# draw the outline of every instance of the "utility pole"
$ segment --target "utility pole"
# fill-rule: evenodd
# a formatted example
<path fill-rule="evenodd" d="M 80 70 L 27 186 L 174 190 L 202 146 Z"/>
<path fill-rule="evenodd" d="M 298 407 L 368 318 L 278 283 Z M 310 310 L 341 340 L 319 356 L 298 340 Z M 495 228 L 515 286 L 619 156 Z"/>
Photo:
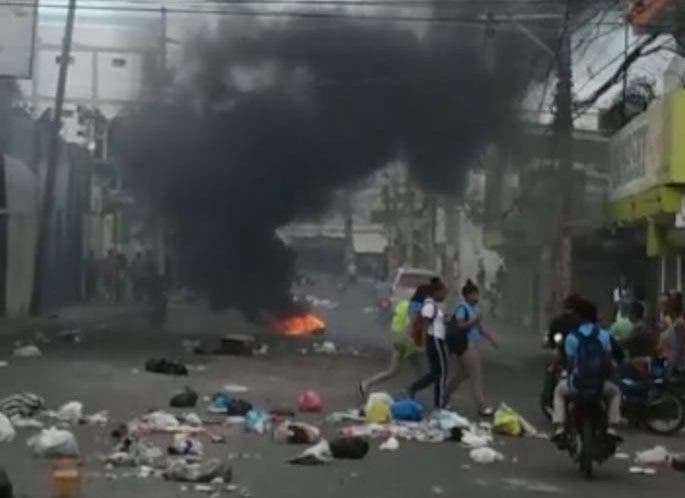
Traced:
<path fill-rule="evenodd" d="M 573 141 L 572 76 L 571 34 L 570 21 L 570 7 L 567 6 L 566 13 L 562 30 L 557 63 L 557 86 L 555 100 L 556 107 L 555 126 L 555 135 L 558 172 L 557 177 L 560 196 L 560 204 L 558 212 L 557 237 L 553 258 L 555 279 L 554 296 L 555 304 L 560 305 L 565 296 L 569 294 L 571 289 L 572 251 L 570 232 L 574 189 L 573 166 Z"/>
<path fill-rule="evenodd" d="M 70 59 L 76 9 L 76 0 L 69 0 L 65 29 L 63 38 L 54 109 L 50 131 L 46 175 L 39 215 L 37 240 L 34 255 L 34 270 L 31 309 L 31 313 L 35 316 L 42 312 L 41 293 L 41 285 L 45 269 L 45 259 L 50 238 L 52 214 L 54 203 L 54 192 L 57 168 L 61 151 L 61 141 L 60 137 L 61 121 Z"/>

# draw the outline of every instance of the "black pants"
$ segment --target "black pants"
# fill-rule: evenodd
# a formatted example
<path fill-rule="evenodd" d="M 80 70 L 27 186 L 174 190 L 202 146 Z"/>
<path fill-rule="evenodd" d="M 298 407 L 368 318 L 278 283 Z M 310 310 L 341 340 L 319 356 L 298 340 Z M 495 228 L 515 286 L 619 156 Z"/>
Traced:
<path fill-rule="evenodd" d="M 434 386 L 434 400 L 436 408 L 444 408 L 446 403 L 446 387 L 448 372 L 448 349 L 445 341 L 429 335 L 426 339 L 426 352 L 430 368 L 429 372 L 412 384 L 409 389 L 410 396 L 413 397 L 417 392 L 422 390 L 433 384 Z"/>

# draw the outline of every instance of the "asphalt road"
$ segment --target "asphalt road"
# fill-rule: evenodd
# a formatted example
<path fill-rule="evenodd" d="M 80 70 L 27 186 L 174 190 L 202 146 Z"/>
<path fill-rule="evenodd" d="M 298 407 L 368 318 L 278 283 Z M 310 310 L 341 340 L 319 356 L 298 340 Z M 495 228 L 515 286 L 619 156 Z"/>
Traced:
<path fill-rule="evenodd" d="M 298 353 L 309 341 L 270 340 L 272 347 L 269 356 L 250 358 L 191 356 L 181 348 L 181 338 L 199 337 L 206 341 L 216 340 L 222 333 L 247 328 L 230 316 L 211 317 L 196 309 L 182 308 L 172 312 L 169 332 L 148 332 L 142 320 L 130 314 L 90 314 L 84 329 L 83 343 L 76 345 L 56 341 L 43 346 L 44 357 L 21 360 L 8 357 L 12 342 L 7 334 L 0 339 L 0 357 L 11 363 L 0 371 L 0 395 L 29 390 L 45 396 L 52 407 L 75 398 L 84 402 L 87 412 L 110 409 L 112 423 L 125 421 L 151 408 L 166 408 L 171 394 L 188 384 L 203 394 L 212 394 L 227 382 L 243 384 L 251 389 L 244 397 L 261 407 L 292 405 L 299 390 L 310 387 L 321 391 L 329 411 L 358 405 L 355 386 L 360 378 L 384 366 L 384 332 L 375 325 L 375 316 L 362 312 L 373 298 L 373 289 L 365 284 L 342 295 L 326 295 L 329 284 L 320 284 L 311 292 L 340 302 L 335 310 L 325 310 L 331 339 L 362 352 L 359 356 L 344 353 L 333 357 Z M 245 496 L 315 498 L 468 496 L 479 497 L 528 497 L 544 495 L 597 497 L 675 496 L 682 493 L 685 474 L 662 468 L 654 478 L 629 474 L 630 462 L 614 459 L 599 469 L 596 480 L 585 482 L 567 457 L 544 440 L 497 437 L 495 447 L 505 455 L 507 461 L 487 466 L 471 463 L 467 451 L 455 444 L 402 444 L 398 453 L 380 453 L 375 442 L 368 456 L 362 461 L 337 461 L 323 467 L 294 467 L 284 462 L 301 448 L 275 445 L 268 436 L 245 435 L 239 429 L 229 429 L 227 445 L 206 445 L 208 454 L 233 458 L 235 480 Z M 504 346 L 496 355 L 489 351 L 486 366 L 486 388 L 492 402 L 506 401 L 544 429 L 544 422 L 538 412 L 536 399 L 545 356 L 536 346 L 535 334 L 508 330 L 495 324 Z M 115 480 L 106 479 L 96 455 L 109 450 L 108 428 L 77 427 L 75 431 L 86 459 L 85 497 L 112 498 L 139 496 L 162 498 L 193 495 L 193 491 L 181 491 L 179 484 L 122 476 Z M 47 498 L 48 471 L 46 462 L 32 458 L 24 444 L 29 433 L 23 430 L 13 444 L 0 444 L 0 463 L 7 468 L 19 496 Z M 182 380 L 160 375 L 134 372 L 151 355 L 183 358 L 186 362 L 206 365 L 206 370 Z M 661 438 L 631 431 L 623 451 L 631 452 L 662 443 L 674 451 L 685 452 L 685 437 Z M 410 370 L 384 386 L 390 393 L 400 393 L 411 379 Z M 474 412 L 467 390 L 455 400 L 456 408 L 469 417 Z M 334 428 L 323 424 L 321 417 L 306 417 L 332 435 Z M 168 438 L 157 439 L 158 445 L 168 444 Z M 69 320 L 80 321 L 76 313 Z"/>

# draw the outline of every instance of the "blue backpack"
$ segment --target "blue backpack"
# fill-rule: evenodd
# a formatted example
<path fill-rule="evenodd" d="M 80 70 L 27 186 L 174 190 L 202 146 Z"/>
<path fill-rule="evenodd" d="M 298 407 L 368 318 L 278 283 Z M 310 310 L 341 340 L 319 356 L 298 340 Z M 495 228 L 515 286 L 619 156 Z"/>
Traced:
<path fill-rule="evenodd" d="M 610 372 L 610 366 L 607 352 L 599 338 L 600 329 L 595 326 L 590 334 L 586 336 L 577 329 L 571 333 L 578 339 L 578 347 L 575 362 L 575 368 L 573 376 L 573 386 L 576 390 L 585 392 L 590 391 L 597 392 L 601 390 L 605 381 L 609 378 Z"/>

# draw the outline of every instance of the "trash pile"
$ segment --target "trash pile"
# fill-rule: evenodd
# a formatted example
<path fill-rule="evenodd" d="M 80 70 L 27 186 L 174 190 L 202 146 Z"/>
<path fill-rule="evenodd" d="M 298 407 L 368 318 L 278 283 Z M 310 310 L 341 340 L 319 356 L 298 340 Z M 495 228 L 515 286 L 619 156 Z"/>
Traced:
<path fill-rule="evenodd" d="M 649 476 L 653 476 L 657 474 L 657 469 L 671 468 L 681 472 L 685 472 L 685 454 L 676 454 L 671 452 L 663 446 L 658 445 L 650 449 L 636 452 L 634 456 L 634 465 L 629 467 L 630 474 L 639 474 Z"/>

